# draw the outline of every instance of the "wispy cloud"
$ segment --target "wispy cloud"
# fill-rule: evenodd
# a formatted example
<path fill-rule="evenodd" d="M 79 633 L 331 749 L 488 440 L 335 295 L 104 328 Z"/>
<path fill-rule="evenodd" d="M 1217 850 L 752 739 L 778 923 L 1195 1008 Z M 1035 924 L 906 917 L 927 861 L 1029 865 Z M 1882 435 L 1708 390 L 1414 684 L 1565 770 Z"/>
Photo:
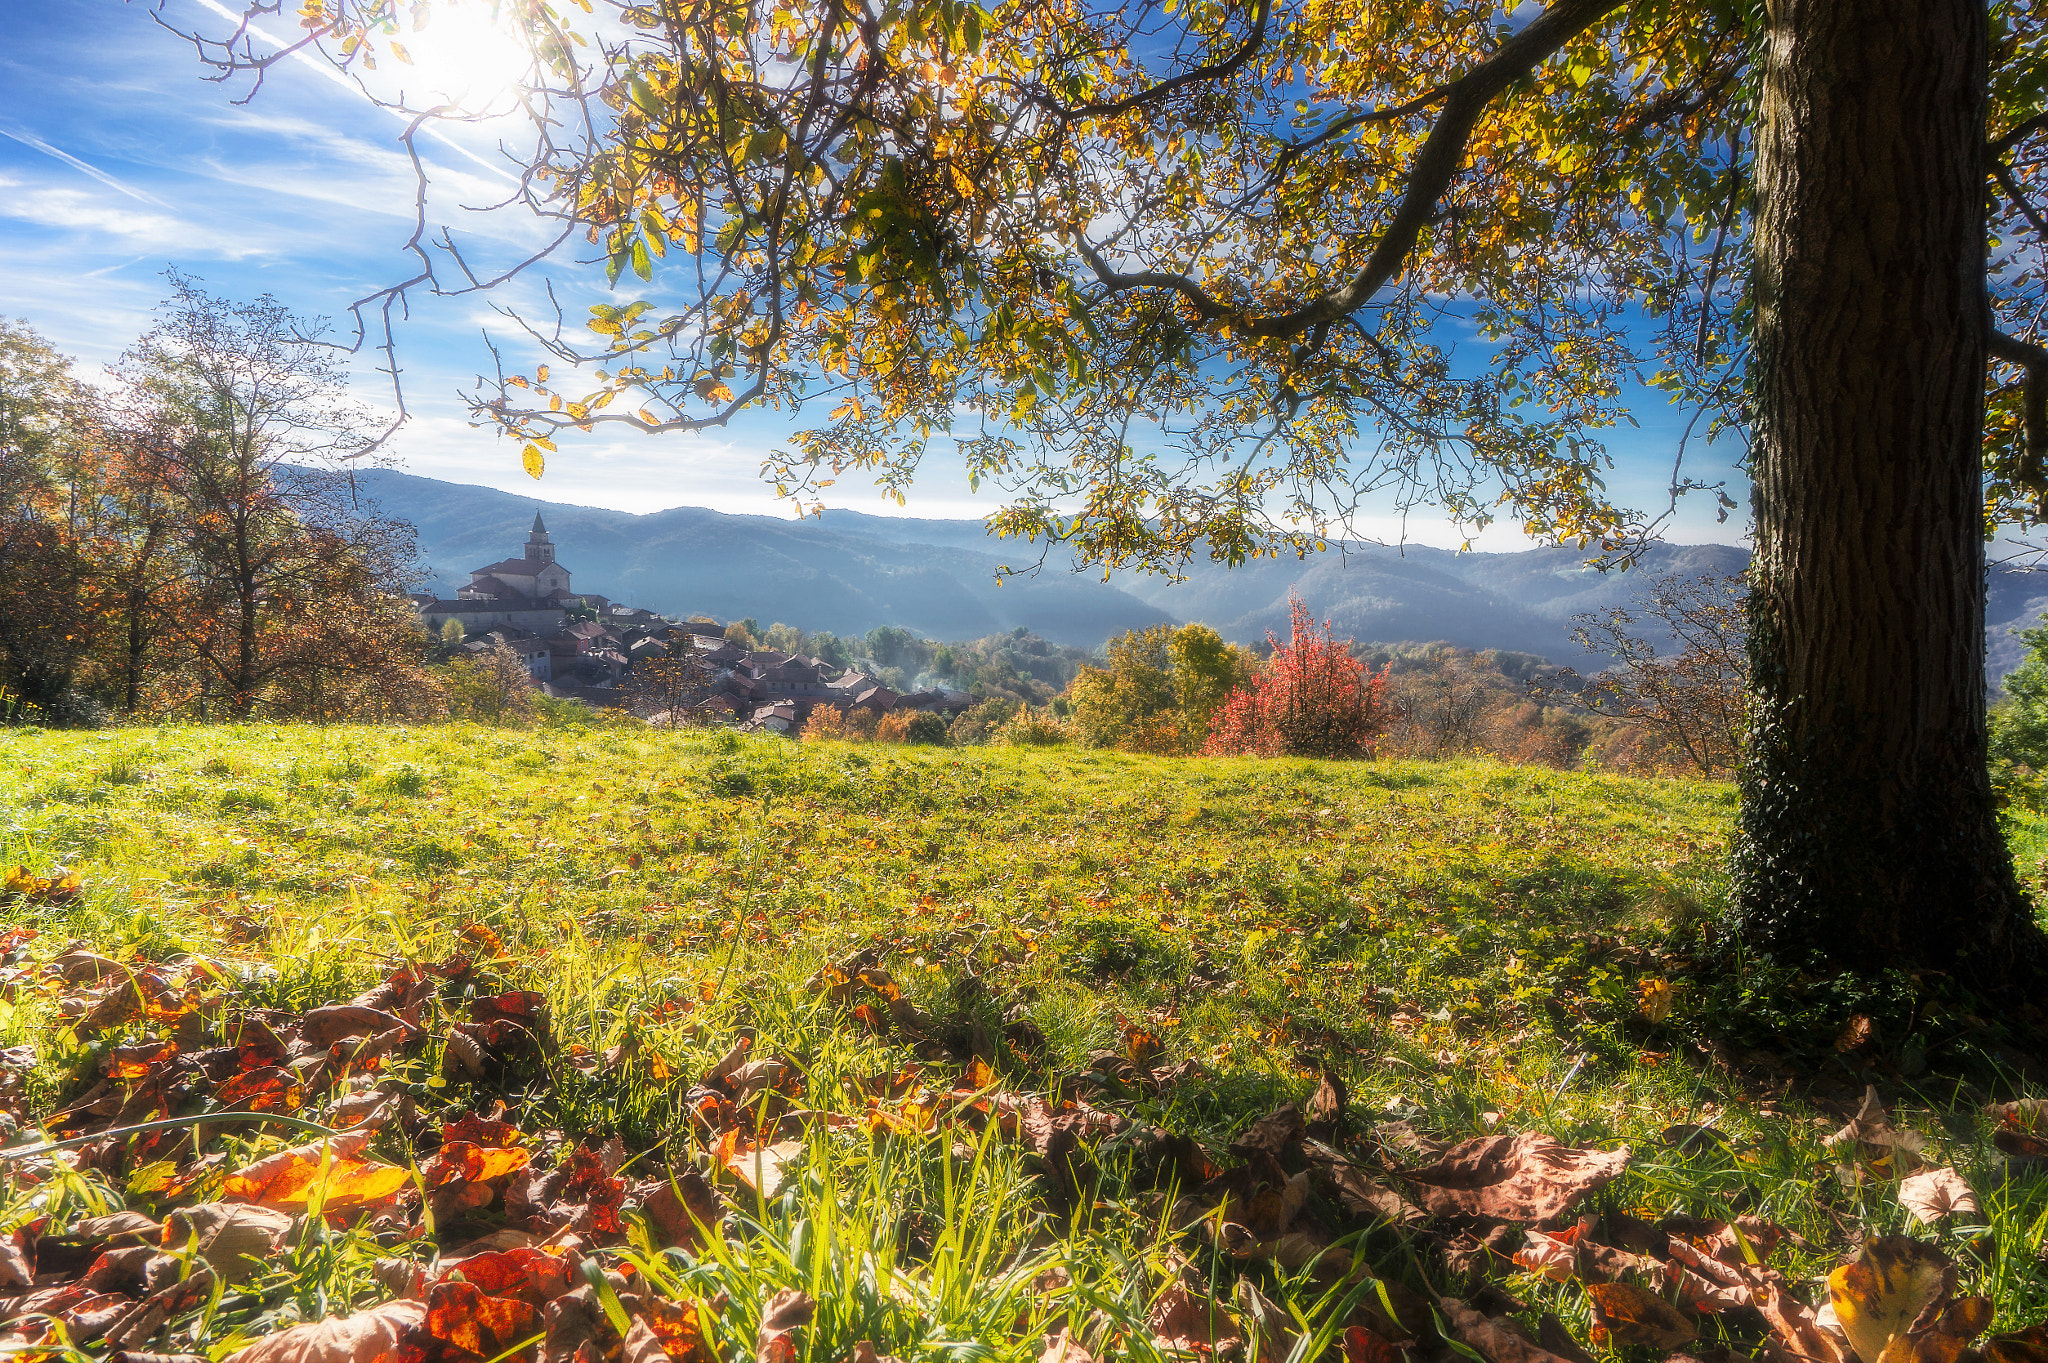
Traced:
<path fill-rule="evenodd" d="M 30 133 L 0 126 L 0 135 L 47 155 L 77 170 L 104 185 L 132 199 L 167 209 L 171 206 L 155 196 L 125 183 L 112 175 Z"/>
<path fill-rule="evenodd" d="M 425 133 L 457 154 L 471 161 L 492 175 L 509 183 L 517 183 L 516 178 L 503 167 L 491 162 L 430 123 L 422 126 Z M 319 56 L 300 49 L 292 54 L 294 59 L 359 97 L 363 94 L 347 77 Z M 201 6 L 234 23 L 243 24 L 246 16 L 229 8 L 218 0 L 195 0 Z M 288 44 L 252 23 L 247 25 L 248 32 L 282 50 Z M 401 113 L 390 111 L 394 118 L 409 124 L 413 120 Z"/>

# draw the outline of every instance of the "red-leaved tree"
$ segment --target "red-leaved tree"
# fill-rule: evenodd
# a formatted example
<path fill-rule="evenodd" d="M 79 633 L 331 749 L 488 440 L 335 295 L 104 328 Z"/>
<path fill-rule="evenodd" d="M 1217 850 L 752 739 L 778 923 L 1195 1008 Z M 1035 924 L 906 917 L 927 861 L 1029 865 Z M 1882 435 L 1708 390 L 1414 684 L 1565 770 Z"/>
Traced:
<path fill-rule="evenodd" d="M 1372 672 L 1349 652 L 1349 643 L 1332 640 L 1327 620 L 1318 627 L 1300 596 L 1290 593 L 1291 639 L 1285 646 L 1269 632 L 1274 651 L 1268 664 L 1259 670 L 1250 685 L 1236 688 L 1215 713 L 1204 752 L 1217 755 L 1302 756 L 1326 758 L 1367 758 L 1387 720 L 1386 671 Z"/>

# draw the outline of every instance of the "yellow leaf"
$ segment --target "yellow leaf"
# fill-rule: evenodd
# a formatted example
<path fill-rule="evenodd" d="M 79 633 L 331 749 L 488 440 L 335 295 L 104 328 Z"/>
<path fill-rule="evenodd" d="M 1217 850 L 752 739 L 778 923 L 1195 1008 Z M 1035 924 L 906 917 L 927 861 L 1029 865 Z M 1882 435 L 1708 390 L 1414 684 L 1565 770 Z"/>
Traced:
<path fill-rule="evenodd" d="M 1862 1363 L 1877 1363 L 1894 1337 L 1905 1337 L 1922 1313 L 1944 1301 L 1954 1289 L 1955 1269 L 1944 1254 L 1932 1244 L 1898 1235 L 1869 1240 L 1856 1260 L 1835 1270 L 1828 1279 L 1830 1296 L 1841 1327 Z"/>
<path fill-rule="evenodd" d="M 545 457 L 538 445 L 530 443 L 525 446 L 522 458 L 522 466 L 529 475 L 537 481 L 542 477 L 545 466 Z"/>

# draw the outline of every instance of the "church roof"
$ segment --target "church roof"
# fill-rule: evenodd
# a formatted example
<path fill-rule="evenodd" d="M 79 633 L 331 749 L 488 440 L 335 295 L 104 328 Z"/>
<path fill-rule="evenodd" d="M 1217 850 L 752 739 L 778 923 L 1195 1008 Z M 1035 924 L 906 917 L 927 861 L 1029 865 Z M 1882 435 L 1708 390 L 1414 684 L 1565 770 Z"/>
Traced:
<path fill-rule="evenodd" d="M 479 575 L 511 574 L 525 576 L 535 576 L 545 567 L 549 566 L 545 561 L 527 558 L 506 559 L 471 571 Z"/>
<path fill-rule="evenodd" d="M 533 534 L 539 536 L 545 536 L 547 532 L 543 522 L 541 514 L 537 512 L 534 521 L 532 528 Z"/>

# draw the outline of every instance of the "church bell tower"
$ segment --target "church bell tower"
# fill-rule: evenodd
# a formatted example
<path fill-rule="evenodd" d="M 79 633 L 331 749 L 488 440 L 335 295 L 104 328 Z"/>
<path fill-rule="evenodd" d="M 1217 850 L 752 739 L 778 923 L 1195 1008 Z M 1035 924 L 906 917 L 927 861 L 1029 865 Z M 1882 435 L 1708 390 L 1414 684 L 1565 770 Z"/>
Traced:
<path fill-rule="evenodd" d="M 528 560 L 543 563 L 551 563 L 555 561 L 555 548 L 545 527 L 541 515 L 537 513 L 525 547 L 524 557 Z"/>

